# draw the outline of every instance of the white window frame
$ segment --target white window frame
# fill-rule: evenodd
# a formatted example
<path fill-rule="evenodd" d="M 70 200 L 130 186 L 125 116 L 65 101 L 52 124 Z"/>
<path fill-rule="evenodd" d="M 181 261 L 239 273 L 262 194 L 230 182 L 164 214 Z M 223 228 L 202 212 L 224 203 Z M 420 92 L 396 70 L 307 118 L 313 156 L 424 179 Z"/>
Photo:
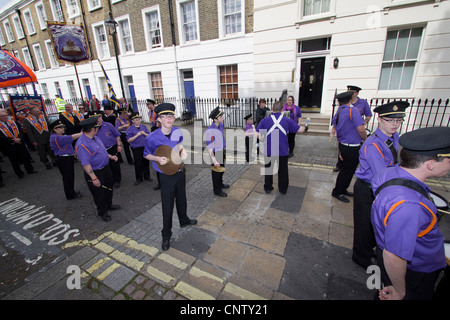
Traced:
<path fill-rule="evenodd" d="M 2 46 L 6 45 L 6 43 L 3 33 L 3 32 L 0 28 L 0 46 Z"/>
<path fill-rule="evenodd" d="M 11 43 L 15 41 L 15 38 L 9 20 L 6 20 L 3 22 L 7 38 L 9 43 Z"/>
<path fill-rule="evenodd" d="M 80 16 L 80 9 L 77 0 L 66 0 L 66 6 L 69 19 L 73 19 L 79 16 Z"/>
<path fill-rule="evenodd" d="M 25 35 L 24 31 L 22 27 L 20 18 L 18 14 L 14 14 L 13 16 L 12 14 L 12 19 L 16 33 L 17 37 L 19 40 L 24 38 L 25 36 Z"/>
<path fill-rule="evenodd" d="M 88 11 L 92 11 L 102 8 L 102 1 L 100 0 L 87 0 L 88 7 Z M 94 2 L 95 1 L 97 1 L 98 4 L 96 6 Z"/>
<path fill-rule="evenodd" d="M 51 8 L 54 21 L 60 21 L 58 22 L 64 21 L 64 17 L 61 6 L 59 0 L 50 0 L 50 6 Z"/>
<path fill-rule="evenodd" d="M 118 23 L 117 28 L 117 32 L 119 43 L 120 54 L 123 55 L 134 54 L 134 47 L 132 33 L 131 21 L 130 20 L 129 15 L 124 15 L 126 16 L 122 16 L 115 18 Z M 124 35 L 123 33 L 124 31 L 122 23 L 127 20 L 128 24 L 129 38 L 130 39 L 131 49 L 127 51 L 125 48 Z"/>
<path fill-rule="evenodd" d="M 307 0 L 303 0 L 299 1 L 299 19 L 307 21 L 312 20 L 317 20 L 330 18 L 336 16 L 336 0 L 330 0 L 330 9 L 329 11 L 315 14 L 307 15 L 304 14 L 305 6 L 305 1 Z"/>
<path fill-rule="evenodd" d="M 55 54 L 53 47 L 52 41 L 49 39 L 47 40 L 45 40 L 45 44 L 51 67 L 52 68 L 59 68 L 59 66 L 60 66 Z"/>
<path fill-rule="evenodd" d="M 419 67 L 419 62 L 425 37 L 426 27 L 418 25 L 420 26 L 412 26 L 408 27 L 396 28 L 386 30 L 385 43 L 383 50 L 383 55 L 381 59 L 380 70 L 378 81 L 378 86 L 377 88 L 378 92 L 387 93 L 397 93 L 402 92 L 407 93 L 413 90 L 417 72 Z M 396 31 L 397 33 L 403 30 L 411 30 L 416 28 L 422 28 L 422 32 L 416 58 L 411 58 L 395 59 L 395 57 L 390 60 L 384 60 L 384 54 L 386 47 L 388 37 L 388 33 L 391 32 Z M 390 89 L 390 83 L 392 79 L 392 66 L 391 71 L 389 78 L 389 82 L 388 87 L 384 89 L 380 89 L 380 83 L 382 75 L 383 68 L 383 64 L 390 64 L 412 62 L 415 61 L 414 70 L 412 74 L 410 86 L 408 89 L 400 89 L 402 88 L 394 89 Z M 404 67 L 403 65 L 402 76 L 399 84 L 401 87 L 401 81 L 403 77 L 404 71 Z M 398 38 L 397 36 L 396 45 L 397 46 Z M 395 54 L 396 49 L 395 47 L 394 54 Z M 411 40 L 408 38 L 408 42 Z"/>
<path fill-rule="evenodd" d="M 245 35 L 245 0 L 240 0 L 241 4 L 241 12 L 240 10 L 241 16 L 240 22 L 241 24 L 241 29 L 239 32 L 231 33 L 227 34 L 226 30 L 225 13 L 224 7 L 225 3 L 226 0 L 217 0 L 218 11 L 219 33 L 219 37 L 222 38 L 227 38 Z"/>
<path fill-rule="evenodd" d="M 97 54 L 100 59 L 107 59 L 111 58 L 111 55 L 109 47 L 109 41 L 108 36 L 109 36 L 106 28 L 104 24 L 104 22 L 99 22 L 95 24 L 92 24 L 92 28 L 94 36 L 95 45 L 96 45 Z M 101 56 L 99 49 L 101 46 L 100 42 L 99 35 L 97 32 L 97 28 L 103 28 L 104 33 L 106 38 L 106 45 L 105 47 L 106 51 L 103 56 L 102 54 Z"/>
<path fill-rule="evenodd" d="M 38 68 L 39 72 L 40 71 L 46 70 L 46 67 L 44 57 L 39 43 L 32 45 Z"/>
<path fill-rule="evenodd" d="M 35 8 L 41 30 L 45 30 L 47 27 L 46 23 L 47 19 L 46 10 L 45 12 L 45 7 L 42 1 L 40 1 L 35 4 Z M 38 8 L 42 8 L 42 10 L 40 9 Z"/>
<path fill-rule="evenodd" d="M 66 83 L 68 88 L 70 99 L 77 99 L 77 94 L 75 85 L 73 80 L 67 80 Z"/>
<path fill-rule="evenodd" d="M 48 87 L 46 83 L 42 83 L 41 81 L 40 85 L 41 89 L 41 93 L 44 97 L 44 101 L 45 100 L 49 99 L 50 96 L 49 95 Z"/>
<path fill-rule="evenodd" d="M 22 49 L 22 53 L 24 57 L 24 60 L 25 64 L 33 70 L 34 70 L 34 68 L 31 56 L 28 48 L 27 47 L 23 47 Z"/>
<path fill-rule="evenodd" d="M 180 45 L 196 44 L 201 42 L 200 41 L 201 37 L 200 36 L 199 15 L 198 6 L 198 0 L 177 0 L 177 5 L 176 7 L 178 19 L 178 30 L 180 37 Z M 195 7 L 196 21 L 196 29 L 197 39 L 186 41 L 186 36 L 185 32 L 183 15 L 182 10 L 182 5 L 183 5 L 189 2 L 194 2 Z"/>
<path fill-rule="evenodd" d="M 161 18 L 159 5 L 158 5 L 143 9 L 142 10 L 142 17 L 144 28 L 146 44 L 147 51 L 151 51 L 161 49 L 165 48 L 164 47 L 163 34 L 161 24 Z M 152 39 L 153 39 L 150 34 L 151 30 L 150 29 L 148 18 L 149 15 L 156 12 L 157 13 L 159 25 L 160 38 L 160 42 L 159 46 L 154 47 L 152 43 Z"/>
<path fill-rule="evenodd" d="M 23 15 L 27 29 L 29 35 L 34 35 L 36 32 L 36 27 L 35 29 L 33 18 L 31 12 L 29 8 L 23 10 Z"/>

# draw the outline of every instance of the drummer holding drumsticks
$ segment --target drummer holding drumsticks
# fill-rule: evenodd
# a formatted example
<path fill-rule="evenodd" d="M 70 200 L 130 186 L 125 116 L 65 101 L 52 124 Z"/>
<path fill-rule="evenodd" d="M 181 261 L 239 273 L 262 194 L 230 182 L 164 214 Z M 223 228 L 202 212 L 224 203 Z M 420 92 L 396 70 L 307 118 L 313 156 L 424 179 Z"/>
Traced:
<path fill-rule="evenodd" d="M 352 261 L 366 269 L 372 264 L 371 260 L 374 253 L 374 248 L 376 244 L 372 226 L 370 220 L 371 209 L 374 196 L 372 191 L 371 182 L 374 175 L 388 167 L 397 164 L 398 145 L 399 135 L 397 131 L 400 127 L 406 114 L 405 110 L 410 104 L 404 101 L 394 101 L 374 108 L 374 112 L 378 113 L 378 128 L 364 143 L 359 152 L 359 161 L 360 165 L 355 174 L 357 178 L 354 187 L 354 201 L 353 205 L 354 227 L 353 248 Z"/>
<path fill-rule="evenodd" d="M 377 245 L 377 251 L 378 263 L 381 269 L 381 279 L 385 287 L 380 290 L 379 298 L 383 300 L 406 299 L 433 299 L 436 281 L 441 272 L 446 266 L 443 235 L 439 229 L 437 221 L 437 208 L 429 196 L 430 190 L 425 183 L 426 179 L 433 177 L 445 177 L 450 170 L 450 127 L 428 127 L 405 133 L 399 138 L 399 143 L 402 147 L 400 154 L 400 164 L 383 170 L 372 179 L 372 186 L 375 196 L 375 200 L 372 206 L 371 219 L 374 228 Z"/>
<path fill-rule="evenodd" d="M 146 137 L 144 151 L 144 157 L 152 162 L 153 168 L 159 173 L 161 190 L 162 210 L 163 217 L 162 242 L 162 250 L 168 250 L 170 246 L 170 240 L 172 233 L 172 220 L 174 201 L 176 206 L 180 227 L 184 227 L 196 224 L 198 220 L 190 219 L 187 215 L 186 181 L 185 168 L 181 165 L 177 171 L 165 170 L 165 166 L 173 168 L 173 164 L 170 158 L 170 153 L 166 156 L 158 156 L 158 147 L 168 146 L 172 149 L 175 149 L 181 160 L 187 159 L 187 154 L 182 145 L 183 138 L 182 131 L 177 127 L 172 126 L 175 120 L 175 106 L 170 103 L 162 103 L 155 108 L 161 127 L 151 133 Z"/>

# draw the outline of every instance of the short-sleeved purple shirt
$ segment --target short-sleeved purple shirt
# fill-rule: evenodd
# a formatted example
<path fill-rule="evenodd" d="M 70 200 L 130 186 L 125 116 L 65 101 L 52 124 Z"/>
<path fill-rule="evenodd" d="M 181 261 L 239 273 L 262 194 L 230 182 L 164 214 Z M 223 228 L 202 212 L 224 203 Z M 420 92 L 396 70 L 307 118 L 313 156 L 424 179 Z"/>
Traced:
<path fill-rule="evenodd" d="M 374 228 L 377 245 L 383 250 L 384 249 L 407 261 L 407 267 L 413 271 L 429 273 L 446 267 L 443 236 L 438 227 L 436 216 L 437 209 L 431 200 L 411 189 L 403 186 L 390 186 L 385 188 L 378 194 L 372 206 L 371 220 Z M 416 182 L 429 193 L 429 187 L 397 165 L 382 171 L 372 179 L 372 186 L 374 194 L 378 187 L 386 181 L 396 178 L 405 178 Z"/>

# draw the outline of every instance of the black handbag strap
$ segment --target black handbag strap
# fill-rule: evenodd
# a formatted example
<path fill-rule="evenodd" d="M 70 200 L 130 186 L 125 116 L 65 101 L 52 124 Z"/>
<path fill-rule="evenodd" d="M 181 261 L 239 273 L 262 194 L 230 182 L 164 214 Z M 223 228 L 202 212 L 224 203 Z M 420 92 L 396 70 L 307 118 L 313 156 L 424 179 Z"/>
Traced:
<path fill-rule="evenodd" d="M 408 179 L 402 178 L 395 178 L 385 182 L 379 187 L 378 188 L 375 193 L 375 197 L 386 187 L 394 185 L 403 186 L 411 189 L 421 194 L 428 199 L 430 199 L 429 195 L 428 194 L 425 189 L 416 182 L 413 181 Z"/>

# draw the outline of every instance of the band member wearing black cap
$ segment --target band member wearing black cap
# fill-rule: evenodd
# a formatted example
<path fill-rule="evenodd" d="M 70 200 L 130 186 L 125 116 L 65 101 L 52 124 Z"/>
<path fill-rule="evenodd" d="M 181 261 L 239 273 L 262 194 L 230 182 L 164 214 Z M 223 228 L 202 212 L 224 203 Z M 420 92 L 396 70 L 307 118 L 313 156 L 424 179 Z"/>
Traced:
<path fill-rule="evenodd" d="M 428 178 L 437 177 L 445 177 L 450 170 L 450 127 L 428 127 L 405 133 L 400 137 L 399 142 L 401 146 L 399 165 L 385 169 L 372 179 L 372 186 L 375 197 L 372 207 L 371 218 L 376 237 L 378 262 L 381 270 L 381 280 L 384 285 L 379 294 L 379 298 L 383 300 L 405 299 L 418 300 L 433 299 L 436 282 L 442 270 L 446 267 L 446 263 L 443 236 L 438 226 L 437 208 L 429 195 L 431 191 L 425 182 Z"/>
<path fill-rule="evenodd" d="M 127 111 L 126 109 L 119 109 L 118 111 L 118 115 L 116 119 L 115 124 L 116 129 L 120 132 L 121 136 L 122 146 L 126 156 L 128 164 L 130 165 L 134 165 L 134 163 L 133 159 L 131 155 L 130 146 L 126 138 L 126 131 L 132 124 L 132 123 L 128 116 Z"/>
<path fill-rule="evenodd" d="M 49 125 L 51 134 L 50 139 L 50 146 L 55 155 L 56 160 L 56 164 L 62 176 L 64 191 L 65 195 L 68 200 L 73 199 L 81 198 L 81 193 L 74 190 L 74 155 L 75 153 L 72 142 L 82 136 L 82 132 L 71 135 L 64 135 L 65 130 L 65 126 L 59 119 Z"/>
<path fill-rule="evenodd" d="M 246 120 L 245 135 L 245 152 L 246 162 L 250 162 L 250 151 L 251 153 L 250 146 L 250 140 L 253 136 L 257 135 L 255 128 L 253 124 L 253 118 L 252 114 L 250 114 L 244 117 L 245 122 Z"/>
<path fill-rule="evenodd" d="M 182 131 L 178 128 L 173 126 L 175 119 L 175 105 L 168 103 L 163 103 L 154 108 L 158 115 L 158 119 L 161 123 L 161 128 L 148 135 L 145 141 L 145 146 L 144 155 L 148 160 L 152 161 L 153 168 L 160 173 L 161 196 L 162 204 L 163 223 L 162 236 L 162 250 L 168 250 L 170 246 L 170 240 L 172 233 L 172 221 L 174 201 L 177 211 L 180 227 L 184 227 L 197 224 L 197 220 L 188 218 L 187 213 L 186 180 L 185 170 L 184 166 L 180 166 L 174 173 L 170 172 L 166 174 L 163 170 L 165 165 L 170 165 L 171 159 L 167 156 L 157 156 L 159 147 L 169 146 L 171 150 L 175 149 L 180 156 L 180 160 L 187 159 L 187 154 L 182 145 L 183 138 Z"/>
<path fill-rule="evenodd" d="M 347 85 L 347 90 L 353 92 L 352 98 L 350 102 L 352 106 L 358 110 L 362 117 L 364 121 L 366 128 L 372 117 L 372 113 L 370 109 L 370 107 L 366 99 L 362 99 L 359 97 L 359 93 L 362 89 L 360 87 L 353 85 Z M 338 161 L 334 170 L 336 172 L 340 170 L 342 165 L 342 161 L 338 156 Z"/>
<path fill-rule="evenodd" d="M 114 112 L 114 108 L 115 104 L 111 103 L 109 104 L 107 104 L 104 108 L 104 112 L 102 116 L 103 121 L 105 121 L 115 126 L 116 116 L 116 115 Z"/>
<path fill-rule="evenodd" d="M 144 157 L 143 153 L 144 151 L 145 139 L 150 132 L 146 126 L 141 123 L 141 116 L 137 113 L 132 113 L 130 117 L 133 125 L 128 128 L 126 132 L 126 136 L 132 150 L 133 154 L 135 170 L 135 185 L 140 184 L 143 180 L 143 179 L 147 180 L 152 181 L 150 174 L 149 161 Z"/>
<path fill-rule="evenodd" d="M 353 249 L 352 260 L 365 269 L 374 263 L 371 261 L 376 244 L 372 225 L 370 219 L 371 209 L 374 198 L 371 185 L 372 178 L 379 172 L 387 168 L 397 164 L 398 144 L 399 137 L 398 130 L 403 122 L 405 115 L 405 110 L 410 104 L 405 101 L 395 101 L 376 107 L 373 112 L 378 113 L 378 128 L 364 143 L 359 152 L 359 159 L 360 165 L 355 173 L 357 178 L 354 187 L 354 199 L 353 208 L 354 226 Z"/>
<path fill-rule="evenodd" d="M 147 107 L 149 111 L 148 114 L 149 118 L 150 128 L 151 132 L 157 129 L 157 125 L 158 121 L 156 120 L 158 116 L 155 111 L 155 101 L 151 99 L 147 99 L 146 102 Z"/>
<path fill-rule="evenodd" d="M 120 209 L 120 205 L 116 205 L 112 204 L 113 194 L 113 177 L 109 165 L 109 160 L 118 161 L 117 156 L 109 155 L 101 140 L 95 138 L 98 128 L 97 121 L 97 117 L 91 117 L 80 122 L 83 133 L 76 143 L 75 148 L 76 153 L 80 162 L 83 167 L 85 180 L 92 195 L 97 208 L 98 215 L 106 222 L 111 220 L 111 217 L 108 213 L 109 210 L 115 210 Z"/>
<path fill-rule="evenodd" d="M 339 93 L 336 97 L 340 105 L 340 106 L 332 120 L 332 129 L 336 134 L 339 145 L 340 156 L 342 157 L 343 163 L 342 168 L 337 177 L 335 187 L 332 192 L 332 196 L 343 202 L 348 203 L 349 201 L 345 196 L 351 196 L 354 194 L 347 191 L 357 167 L 359 163 L 359 149 L 362 142 L 366 140 L 367 136 L 364 123 L 359 113 L 351 106 L 350 101 L 354 92 L 350 91 Z"/>
<path fill-rule="evenodd" d="M 212 160 L 211 168 L 213 188 L 214 194 L 221 197 L 227 197 L 227 194 L 222 189 L 228 188 L 229 185 L 223 183 L 223 175 L 225 171 L 226 146 L 223 123 L 224 121 L 224 113 L 217 107 L 210 113 L 209 118 L 213 120 L 213 122 L 207 129 L 204 134 L 208 151 Z"/>

